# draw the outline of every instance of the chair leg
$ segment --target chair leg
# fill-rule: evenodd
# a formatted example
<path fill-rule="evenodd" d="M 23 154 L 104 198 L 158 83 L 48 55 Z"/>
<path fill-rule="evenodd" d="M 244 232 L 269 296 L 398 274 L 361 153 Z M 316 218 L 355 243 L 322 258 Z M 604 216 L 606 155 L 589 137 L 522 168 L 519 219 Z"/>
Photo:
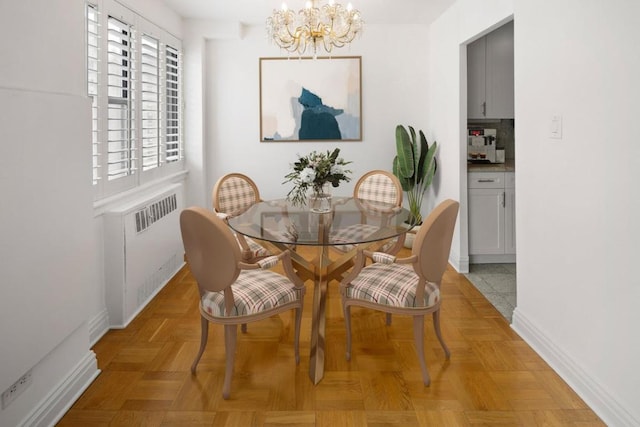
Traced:
<path fill-rule="evenodd" d="M 201 316 L 201 343 L 200 348 L 193 363 L 192 362 L 191 370 L 192 374 L 195 374 L 197 365 L 206 347 L 207 342 L 208 338 L 208 331 L 209 321 Z"/>
<path fill-rule="evenodd" d="M 351 346 L 352 342 L 351 337 L 351 325 L 350 310 L 350 306 L 345 305 L 343 308 L 345 321 L 346 335 L 346 360 L 350 362 L 351 356 Z"/>
<path fill-rule="evenodd" d="M 433 312 L 433 322 L 436 335 L 445 353 L 447 359 L 451 358 L 450 357 L 450 351 L 446 344 L 445 343 L 441 333 L 440 322 L 440 309 L 436 310 L 438 311 Z"/>
<path fill-rule="evenodd" d="M 233 372 L 237 333 L 237 325 L 224 325 L 225 337 L 225 345 L 226 361 L 225 374 L 223 386 L 223 399 L 229 399 L 230 395 L 230 390 L 231 380 Z"/>
<path fill-rule="evenodd" d="M 301 327 L 302 311 L 302 307 L 295 308 L 295 326 L 294 349 L 296 365 L 298 365 L 300 361 L 299 342 L 300 331 Z"/>
<path fill-rule="evenodd" d="M 430 384 L 430 379 L 426 364 L 424 350 L 424 315 L 414 316 L 413 320 L 414 338 L 416 350 L 422 373 L 424 385 L 427 386 Z"/>

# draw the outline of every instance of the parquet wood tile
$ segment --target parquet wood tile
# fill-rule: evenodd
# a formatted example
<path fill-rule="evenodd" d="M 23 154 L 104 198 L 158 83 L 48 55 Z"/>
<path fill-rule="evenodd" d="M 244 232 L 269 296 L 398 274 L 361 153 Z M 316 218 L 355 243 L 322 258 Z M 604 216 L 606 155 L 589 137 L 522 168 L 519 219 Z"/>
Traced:
<path fill-rule="evenodd" d="M 337 282 L 330 283 L 327 305 L 325 376 L 317 386 L 308 377 L 312 295 L 311 289 L 307 291 L 301 331 L 301 362 L 296 367 L 293 350 L 293 313 L 286 313 L 248 325 L 247 333 L 239 333 L 231 399 L 224 401 L 221 394 L 225 360 L 223 330 L 220 325 L 210 325 L 209 343 L 194 377 L 189 370 L 199 346 L 200 330 L 197 288 L 188 268 L 184 268 L 125 329 L 109 331 L 94 347 L 101 373 L 58 423 L 59 427 L 115 426 L 421 426 L 604 426 L 601 421 L 572 390 L 510 327 L 505 319 L 464 276 L 451 269 L 446 271 L 443 282 L 442 333 L 452 353 L 448 361 L 435 336 L 431 318 L 425 319 L 425 353 L 432 382 L 428 388 L 423 385 L 414 345 L 411 319 L 395 315 L 390 326 L 386 326 L 384 314 L 357 308 L 352 310 L 353 342 L 352 360 L 347 361 L 344 325 Z M 298 248 L 313 255 L 315 248 Z"/>

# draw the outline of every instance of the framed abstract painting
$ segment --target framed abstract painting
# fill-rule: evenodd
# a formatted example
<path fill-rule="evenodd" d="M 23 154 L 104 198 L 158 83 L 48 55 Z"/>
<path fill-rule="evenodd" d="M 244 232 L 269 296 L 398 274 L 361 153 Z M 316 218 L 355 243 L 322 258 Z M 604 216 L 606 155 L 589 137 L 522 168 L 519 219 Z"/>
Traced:
<path fill-rule="evenodd" d="M 336 141 L 362 141 L 361 78 L 361 56 L 352 57 L 284 58 L 260 58 L 260 141 L 265 142 Z"/>

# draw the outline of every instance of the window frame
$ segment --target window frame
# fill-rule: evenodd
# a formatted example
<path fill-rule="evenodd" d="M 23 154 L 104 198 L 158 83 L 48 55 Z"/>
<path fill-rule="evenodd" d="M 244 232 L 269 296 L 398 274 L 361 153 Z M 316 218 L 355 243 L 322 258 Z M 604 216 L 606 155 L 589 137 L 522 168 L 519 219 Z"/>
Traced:
<path fill-rule="evenodd" d="M 184 98 L 182 41 L 138 14 L 113 0 L 85 0 L 84 5 L 88 32 L 89 22 L 87 9 L 90 5 L 97 11 L 98 43 L 97 104 L 97 116 L 92 122 L 97 125 L 97 130 L 92 128 L 92 144 L 96 147 L 97 138 L 97 152 L 94 147 L 96 163 L 92 165 L 94 185 L 94 200 L 98 201 L 172 176 L 185 170 L 184 145 Z M 132 139 L 134 168 L 129 175 L 108 180 L 109 137 L 108 48 L 108 24 L 109 16 L 128 25 L 134 40 L 131 49 L 131 56 L 133 75 L 128 76 L 131 81 L 132 106 L 129 110 L 133 132 Z M 157 75 L 158 79 L 157 114 L 157 135 L 159 160 L 157 166 L 143 170 L 143 121 L 148 126 L 143 117 L 143 36 L 158 41 L 158 54 Z M 167 45 L 178 53 L 177 90 L 178 94 L 177 105 L 168 103 L 169 89 L 167 82 Z M 169 107 L 177 117 L 178 160 L 166 161 L 167 144 L 175 145 L 175 134 L 170 142 L 167 138 L 167 128 L 169 124 L 167 115 Z M 89 90 L 89 33 L 85 31 L 87 55 L 86 73 L 87 79 L 87 90 Z M 175 80 L 168 82 L 176 85 Z"/>

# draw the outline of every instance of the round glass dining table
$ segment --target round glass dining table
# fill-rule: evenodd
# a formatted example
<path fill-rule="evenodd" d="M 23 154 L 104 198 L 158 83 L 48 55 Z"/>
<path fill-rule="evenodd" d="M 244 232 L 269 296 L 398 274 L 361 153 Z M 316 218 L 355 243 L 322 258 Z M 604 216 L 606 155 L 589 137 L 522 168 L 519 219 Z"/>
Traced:
<path fill-rule="evenodd" d="M 412 227 L 407 224 L 409 213 L 407 209 L 382 203 L 372 203 L 353 198 L 337 198 L 333 197 L 331 211 L 324 213 L 313 212 L 305 205 L 297 206 L 284 199 L 259 202 L 240 215 L 228 218 L 228 224 L 235 231 L 256 240 L 271 251 L 282 251 L 290 249 L 292 261 L 298 275 L 304 280 L 314 280 L 314 290 L 309 374 L 314 384 L 319 383 L 324 374 L 324 368 L 326 308 L 326 295 L 328 283 L 332 280 L 340 280 L 345 272 L 353 265 L 353 259 L 357 254 L 359 249 L 378 250 L 392 239 L 400 237 L 394 244 L 402 246 L 404 234 Z M 309 261 L 294 250 L 297 245 L 317 246 L 317 255 Z M 337 249 L 333 258 L 328 255 L 331 245 Z"/>

